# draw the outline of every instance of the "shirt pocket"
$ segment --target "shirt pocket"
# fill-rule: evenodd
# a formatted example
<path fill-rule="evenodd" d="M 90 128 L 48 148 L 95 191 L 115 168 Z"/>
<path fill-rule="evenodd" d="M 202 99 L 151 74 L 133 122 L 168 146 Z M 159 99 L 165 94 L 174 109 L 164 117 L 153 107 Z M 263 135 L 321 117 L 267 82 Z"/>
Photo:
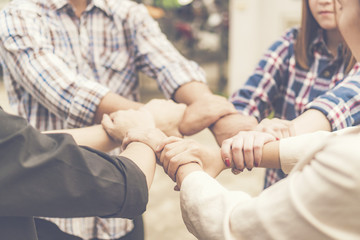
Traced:
<path fill-rule="evenodd" d="M 110 55 L 106 57 L 103 62 L 103 67 L 107 70 L 111 70 L 117 73 L 121 74 L 127 71 L 127 69 L 131 67 L 132 66 L 134 66 L 135 69 L 135 64 L 132 64 L 135 62 L 131 61 L 131 60 L 128 53 L 124 51 L 116 51 L 118 52 L 113 52 L 109 54 Z"/>

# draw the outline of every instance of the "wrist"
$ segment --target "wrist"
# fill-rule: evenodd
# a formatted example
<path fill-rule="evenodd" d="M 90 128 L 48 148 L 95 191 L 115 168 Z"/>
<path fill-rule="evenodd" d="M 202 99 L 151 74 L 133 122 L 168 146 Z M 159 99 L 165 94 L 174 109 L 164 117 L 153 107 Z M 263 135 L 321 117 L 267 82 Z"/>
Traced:
<path fill-rule="evenodd" d="M 195 171 L 203 171 L 203 170 L 199 163 L 193 162 L 191 162 L 180 166 L 177 171 L 176 176 L 176 181 L 178 186 L 181 187 L 181 185 L 183 181 L 186 177 L 186 176 Z"/>

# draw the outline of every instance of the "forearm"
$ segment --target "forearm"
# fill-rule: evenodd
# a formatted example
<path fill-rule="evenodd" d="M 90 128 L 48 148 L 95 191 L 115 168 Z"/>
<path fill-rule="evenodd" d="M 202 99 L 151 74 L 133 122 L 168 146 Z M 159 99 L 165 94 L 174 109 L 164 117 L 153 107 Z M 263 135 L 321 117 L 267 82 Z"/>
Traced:
<path fill-rule="evenodd" d="M 264 168 L 274 168 L 278 169 L 281 168 L 279 152 L 279 146 L 280 142 L 278 141 L 274 141 L 272 142 L 266 143 L 263 148 L 263 153 L 261 162 L 259 167 Z"/>
<path fill-rule="evenodd" d="M 332 130 L 331 125 L 329 121 L 323 113 L 317 110 L 313 109 L 309 109 L 302 114 L 298 117 L 291 121 L 294 125 L 296 135 L 300 135 L 305 133 L 309 133 L 322 130 L 325 131 L 330 131 Z"/>
<path fill-rule="evenodd" d="M 176 91 L 173 97 L 176 102 L 183 103 L 187 105 L 189 105 L 200 99 L 205 95 L 209 94 L 213 94 L 212 93 L 208 86 L 204 83 L 196 81 L 191 81 L 193 82 L 186 83 L 180 86 Z"/>
<path fill-rule="evenodd" d="M 72 136 L 77 144 L 80 145 L 90 147 L 95 149 L 101 151 L 107 152 L 112 150 L 117 147 L 119 147 L 119 143 L 114 142 L 108 135 L 105 131 L 101 125 L 94 125 L 94 126 L 82 128 L 72 129 L 67 129 L 48 131 L 42 132 L 45 134 L 51 134 L 66 133 L 72 135 Z"/>
<path fill-rule="evenodd" d="M 95 118 L 94 120 L 96 124 L 100 123 L 104 114 L 109 114 L 116 111 L 120 110 L 135 109 L 139 109 L 139 108 L 144 105 L 141 103 L 132 101 L 125 98 L 117 94 L 110 92 L 104 96 L 101 100 L 100 104 L 98 106 L 95 114 Z"/>
<path fill-rule="evenodd" d="M 180 188 L 181 188 L 182 183 L 186 176 L 195 171 L 203 171 L 203 170 L 199 164 L 190 162 L 190 163 L 183 165 L 179 167 L 177 172 L 176 177 L 177 186 Z"/>
<path fill-rule="evenodd" d="M 154 151 L 147 145 L 143 143 L 137 142 L 133 142 L 128 145 L 127 146 L 126 148 L 120 155 L 132 160 L 142 171 L 146 178 L 148 187 L 149 189 L 151 185 L 154 177 L 156 164 L 156 159 Z"/>
<path fill-rule="evenodd" d="M 258 123 L 255 117 L 253 117 L 237 113 L 235 114 L 231 114 L 219 119 L 216 123 L 211 126 L 210 129 L 215 136 L 217 141 L 220 146 L 224 140 L 232 137 L 241 131 L 245 131 L 252 130 Z"/>

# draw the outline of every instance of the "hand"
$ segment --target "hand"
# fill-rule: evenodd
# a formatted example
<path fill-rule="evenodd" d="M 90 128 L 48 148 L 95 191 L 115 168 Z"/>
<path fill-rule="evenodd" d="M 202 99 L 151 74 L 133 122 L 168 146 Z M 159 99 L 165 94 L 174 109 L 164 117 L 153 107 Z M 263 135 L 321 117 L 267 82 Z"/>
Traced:
<path fill-rule="evenodd" d="M 200 165 L 210 176 L 216 177 L 225 167 L 225 166 L 221 159 L 219 149 L 211 149 L 204 146 L 194 140 L 190 139 L 182 139 L 173 137 L 169 137 L 162 142 L 158 147 L 157 152 L 162 151 L 160 157 L 160 163 L 163 167 L 165 172 L 175 181 L 177 172 L 179 167 L 185 164 L 192 163 L 196 163 Z"/>
<path fill-rule="evenodd" d="M 104 114 L 101 124 L 110 137 L 115 141 L 121 143 L 124 138 L 126 133 L 129 129 L 138 127 L 149 128 L 155 128 L 155 124 L 151 113 L 144 109 L 142 110 L 122 110 L 109 114 L 111 115 Z"/>
<path fill-rule="evenodd" d="M 149 146 L 156 153 L 157 157 L 158 160 L 160 156 L 160 153 L 156 151 L 157 146 L 161 145 L 162 143 L 167 137 L 162 131 L 156 128 L 147 128 L 139 127 L 137 128 L 133 128 L 128 131 L 127 131 L 126 135 L 123 140 L 122 147 L 123 149 L 127 148 L 125 147 L 132 142 L 141 142 Z"/>
<path fill-rule="evenodd" d="M 274 136 L 278 140 L 284 138 L 290 137 L 296 135 L 295 131 L 295 127 L 293 123 L 291 121 L 275 118 L 271 119 L 265 118 L 254 128 L 255 131 L 259 131 L 268 133 Z"/>
<path fill-rule="evenodd" d="M 181 133 L 184 135 L 192 135 L 208 127 L 222 117 L 229 114 L 236 113 L 236 110 L 232 104 L 224 97 L 218 95 L 210 94 L 204 94 L 202 98 L 189 105 L 186 110 L 182 121 L 179 128 Z"/>
<path fill-rule="evenodd" d="M 232 167 L 233 173 L 237 174 L 243 171 L 245 167 L 250 170 L 255 166 L 259 166 L 262 158 L 262 149 L 265 143 L 275 140 L 275 137 L 267 133 L 260 132 L 256 131 L 241 131 L 235 136 L 231 138 L 224 141 L 221 147 L 221 155 L 227 167 Z"/>
<path fill-rule="evenodd" d="M 183 117 L 186 108 L 186 104 L 178 104 L 171 100 L 153 99 L 146 104 L 140 109 L 145 109 L 152 113 L 157 129 L 158 127 L 162 131 L 169 136 L 173 136 L 182 137 L 182 135 L 179 131 L 179 125 Z"/>
<path fill-rule="evenodd" d="M 248 116 L 237 113 L 235 114 L 231 114 L 224 117 L 220 119 L 214 124 L 210 127 L 210 129 L 215 137 L 218 144 L 220 147 L 224 140 L 232 137 L 241 131 L 248 131 L 253 129 L 258 123 L 255 117 Z"/>

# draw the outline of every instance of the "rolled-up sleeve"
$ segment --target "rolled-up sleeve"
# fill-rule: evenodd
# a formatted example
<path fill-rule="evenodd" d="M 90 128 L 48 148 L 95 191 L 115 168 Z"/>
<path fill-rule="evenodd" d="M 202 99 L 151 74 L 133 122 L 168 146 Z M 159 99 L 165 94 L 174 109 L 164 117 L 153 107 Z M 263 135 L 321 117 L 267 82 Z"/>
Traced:
<path fill-rule="evenodd" d="M 137 64 L 140 70 L 147 75 L 157 80 L 159 86 L 166 97 L 171 98 L 177 88 L 186 83 L 193 81 L 206 82 L 205 73 L 199 65 L 193 61 L 188 60 L 179 53 L 162 32 L 158 24 L 149 14 L 144 5 L 134 5 L 134 6 L 130 8 L 127 18 L 127 27 L 133 32 L 132 36 L 133 40 L 131 44 L 136 44 L 136 55 L 138 60 Z"/>
<path fill-rule="evenodd" d="M 78 72 L 76 68 L 76 64 L 72 64 L 66 52 L 57 51 L 51 43 L 51 37 L 48 29 L 44 29 L 46 18 L 41 15 L 35 7 L 31 4 L 24 3 L 24 5 L 15 10 L 8 8 L 2 11 L 0 15 L 0 38 L 1 42 L 0 53 L 1 58 L 5 60 L 3 64 L 20 86 L 15 86 L 26 90 L 25 95 L 30 93 L 32 97 L 45 106 L 55 115 L 67 120 L 69 127 L 82 126 L 92 124 L 96 110 L 101 100 L 110 90 L 99 83 L 98 83 L 90 76 L 85 76 Z M 22 98 L 25 96 L 16 96 Z"/>
<path fill-rule="evenodd" d="M 357 74 L 347 77 L 340 83 L 335 87 L 308 104 L 307 109 L 316 109 L 322 112 L 326 116 L 330 123 L 333 130 L 337 130 L 345 128 L 350 126 L 354 126 L 360 124 L 360 72 L 357 72 Z"/>

